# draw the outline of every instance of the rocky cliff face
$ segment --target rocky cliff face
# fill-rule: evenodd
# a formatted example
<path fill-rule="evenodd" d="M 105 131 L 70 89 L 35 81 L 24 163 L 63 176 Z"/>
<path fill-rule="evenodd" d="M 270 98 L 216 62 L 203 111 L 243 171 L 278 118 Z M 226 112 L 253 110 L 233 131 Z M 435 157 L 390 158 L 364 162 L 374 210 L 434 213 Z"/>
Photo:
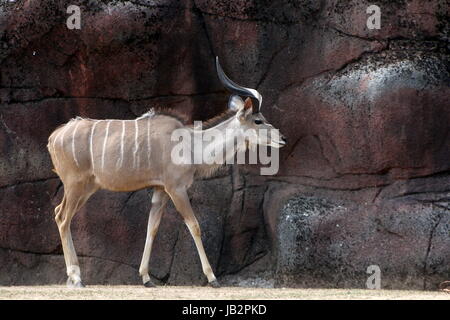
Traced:
<path fill-rule="evenodd" d="M 450 180 L 448 8 L 442 0 L 366 1 L 309 0 L 301 1 L 210 1 L 206 0 L 182 1 L 52 1 L 1 2 L 0 9 L 0 285 L 64 283 L 66 270 L 52 208 L 61 200 L 63 189 L 54 172 L 45 146 L 51 130 L 75 116 L 132 119 L 153 106 L 178 109 L 190 120 L 205 120 L 224 110 L 228 96 L 216 78 L 213 59 L 217 54 L 228 74 L 238 82 L 258 89 L 264 97 L 263 111 L 266 117 L 287 136 L 289 143 L 280 153 L 280 172 L 275 176 L 259 176 L 257 166 L 226 167 L 217 177 L 195 183 L 190 192 L 208 255 L 218 278 L 228 284 L 342 287 L 365 287 L 368 265 L 380 266 L 382 288 L 436 288 L 439 282 L 450 278 Z M 143 249 L 151 191 L 142 190 L 130 193 L 97 192 L 75 218 L 72 229 L 85 283 L 140 283 L 137 270 Z M 171 204 L 163 219 L 152 254 L 151 273 L 158 283 L 179 284 L 201 284 L 205 282 L 193 241 Z M 82 11 L 82 30 L 68 30 L 66 6 L 79 3 Z M 376 3 L 381 9 L 381 30 L 368 30 L 366 7 Z"/>

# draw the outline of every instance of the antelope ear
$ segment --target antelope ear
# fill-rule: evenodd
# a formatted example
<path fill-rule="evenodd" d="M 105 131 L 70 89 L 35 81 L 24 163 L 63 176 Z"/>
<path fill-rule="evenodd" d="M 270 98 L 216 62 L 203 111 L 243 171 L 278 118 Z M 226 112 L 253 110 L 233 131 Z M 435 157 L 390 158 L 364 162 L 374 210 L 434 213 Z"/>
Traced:
<path fill-rule="evenodd" d="M 244 103 L 244 108 L 247 112 L 249 110 L 247 109 L 253 110 L 253 104 L 251 98 L 246 98 L 245 102 Z"/>
<path fill-rule="evenodd" d="M 253 103 L 251 98 L 246 98 L 245 102 L 244 103 L 245 116 L 247 117 L 249 115 L 253 113 Z"/>
<path fill-rule="evenodd" d="M 249 98 L 247 98 L 243 103 L 243 107 L 238 111 L 237 116 L 241 121 L 244 121 L 246 117 L 252 114 L 253 112 L 253 104 L 251 99 Z"/>
<path fill-rule="evenodd" d="M 244 102 L 241 97 L 240 97 L 236 95 L 232 95 L 229 100 L 228 105 L 228 107 L 230 110 L 237 111 L 243 108 L 244 106 Z"/>

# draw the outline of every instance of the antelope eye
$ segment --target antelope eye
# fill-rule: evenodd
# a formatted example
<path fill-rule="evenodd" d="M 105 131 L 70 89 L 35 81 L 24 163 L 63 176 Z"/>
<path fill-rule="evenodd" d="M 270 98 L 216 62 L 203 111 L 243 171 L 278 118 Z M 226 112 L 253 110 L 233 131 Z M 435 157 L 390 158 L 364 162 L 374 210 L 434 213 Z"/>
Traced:
<path fill-rule="evenodd" d="M 257 119 L 253 121 L 255 122 L 254 123 L 258 125 L 262 124 L 263 122 L 261 120 Z"/>

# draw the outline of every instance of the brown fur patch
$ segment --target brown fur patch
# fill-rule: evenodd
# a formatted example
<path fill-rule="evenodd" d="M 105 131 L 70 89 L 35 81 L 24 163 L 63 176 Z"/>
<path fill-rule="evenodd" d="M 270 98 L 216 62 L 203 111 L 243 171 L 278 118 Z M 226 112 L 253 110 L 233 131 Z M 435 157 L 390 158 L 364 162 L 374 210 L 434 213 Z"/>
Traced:
<path fill-rule="evenodd" d="M 246 98 L 246 99 L 244 103 L 244 109 L 250 109 L 248 108 L 252 109 L 253 108 L 253 104 L 251 99 L 250 98 Z"/>

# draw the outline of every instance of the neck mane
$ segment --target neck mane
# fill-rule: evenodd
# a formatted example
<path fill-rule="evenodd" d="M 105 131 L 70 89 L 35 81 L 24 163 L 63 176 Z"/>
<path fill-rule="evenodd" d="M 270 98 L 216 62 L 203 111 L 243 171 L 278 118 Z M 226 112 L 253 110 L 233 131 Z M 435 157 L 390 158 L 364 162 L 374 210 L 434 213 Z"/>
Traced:
<path fill-rule="evenodd" d="M 234 111 L 229 109 L 214 117 L 209 119 L 206 121 L 202 123 L 202 129 L 204 130 L 209 129 L 215 127 L 220 124 L 224 122 L 229 119 L 236 114 L 236 111 Z"/>
<path fill-rule="evenodd" d="M 217 132 L 222 134 L 217 137 L 213 134 L 214 138 L 210 141 L 202 141 L 202 151 L 206 156 L 210 150 L 215 150 L 215 148 L 222 150 L 220 158 L 221 162 L 212 164 L 204 163 L 195 165 L 197 169 L 196 175 L 202 178 L 207 178 L 213 175 L 222 167 L 227 164 L 227 160 L 233 159 L 238 150 L 246 149 L 246 144 L 241 142 L 237 144 L 234 136 L 230 136 L 226 131 L 235 129 L 239 130 L 236 134 L 238 135 L 240 131 L 240 126 L 235 119 L 236 111 L 228 110 L 208 120 L 202 124 L 201 130 L 191 127 L 192 137 L 192 141 L 196 141 L 195 135 L 198 134 L 202 140 L 204 134 L 212 133 L 212 130 L 217 130 Z"/>

